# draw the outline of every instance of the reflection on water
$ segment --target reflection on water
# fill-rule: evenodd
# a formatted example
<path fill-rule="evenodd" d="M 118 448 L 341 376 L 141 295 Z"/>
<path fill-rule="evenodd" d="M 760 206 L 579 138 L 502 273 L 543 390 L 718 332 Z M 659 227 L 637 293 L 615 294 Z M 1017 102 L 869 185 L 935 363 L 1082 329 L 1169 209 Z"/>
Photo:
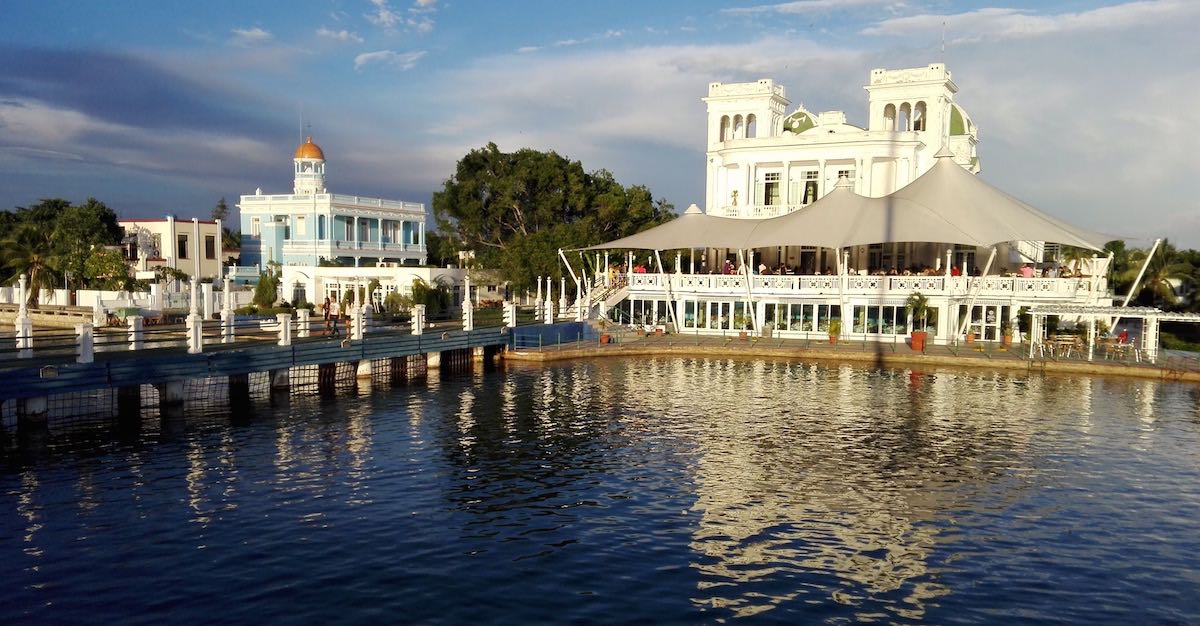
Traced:
<path fill-rule="evenodd" d="M 208 620 L 216 603 L 226 620 L 363 621 L 398 616 L 405 622 L 691 622 L 746 618 L 787 623 L 1002 621 L 1200 621 L 1200 479 L 1199 394 L 1195 387 L 1143 380 L 1081 379 L 972 372 L 881 370 L 768 360 L 653 359 L 579 363 L 467 375 L 399 389 L 361 389 L 333 401 L 299 396 L 235 425 L 220 411 L 191 417 L 180 432 L 147 424 L 138 437 L 114 442 L 106 429 L 57 435 L 44 455 L 28 458 L 10 449 L 0 483 L 0 576 L 10 584 L 0 621 Z"/>

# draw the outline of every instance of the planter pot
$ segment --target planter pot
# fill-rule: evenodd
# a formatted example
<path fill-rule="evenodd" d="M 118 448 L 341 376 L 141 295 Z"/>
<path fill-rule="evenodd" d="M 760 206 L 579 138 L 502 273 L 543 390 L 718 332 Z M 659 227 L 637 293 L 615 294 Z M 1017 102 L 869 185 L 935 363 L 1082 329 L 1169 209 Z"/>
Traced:
<path fill-rule="evenodd" d="M 748 340 L 748 335 L 747 331 L 739 331 L 739 339 L 745 341 L 743 340 Z"/>
<path fill-rule="evenodd" d="M 829 338 L 829 343 L 835 345 L 836 345 L 838 341 L 838 337 L 834 335 L 830 335 Z"/>
<path fill-rule="evenodd" d="M 654 332 L 655 336 L 662 336 L 664 333 L 663 329 L 659 328 L 656 328 Z"/>
<path fill-rule="evenodd" d="M 1013 335 L 1002 335 L 1002 345 L 1005 347 L 1010 347 L 1012 344 Z"/>
<path fill-rule="evenodd" d="M 601 344 L 607 344 L 611 343 L 611 335 L 605 333 L 601 333 L 599 339 Z"/>
<path fill-rule="evenodd" d="M 911 347 L 913 351 L 924 353 L 927 339 L 927 331 L 913 331 L 911 334 Z"/>
<path fill-rule="evenodd" d="M 966 343 L 969 344 L 973 344 L 975 340 L 975 335 L 972 331 L 972 333 L 967 333 L 965 339 Z"/>

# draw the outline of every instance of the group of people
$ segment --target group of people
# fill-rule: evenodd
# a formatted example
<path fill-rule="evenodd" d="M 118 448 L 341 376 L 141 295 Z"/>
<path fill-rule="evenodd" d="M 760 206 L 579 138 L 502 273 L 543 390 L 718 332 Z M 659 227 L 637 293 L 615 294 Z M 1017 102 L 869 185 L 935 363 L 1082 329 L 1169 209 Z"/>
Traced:
<path fill-rule="evenodd" d="M 1047 266 L 1040 271 L 1040 277 L 1045 278 L 1084 278 L 1086 277 L 1078 267 L 1073 271 L 1065 267 Z M 1020 268 L 1019 273 L 1020 277 L 1027 278 L 1033 278 L 1038 276 L 1039 272 L 1030 263 L 1026 263 Z"/>

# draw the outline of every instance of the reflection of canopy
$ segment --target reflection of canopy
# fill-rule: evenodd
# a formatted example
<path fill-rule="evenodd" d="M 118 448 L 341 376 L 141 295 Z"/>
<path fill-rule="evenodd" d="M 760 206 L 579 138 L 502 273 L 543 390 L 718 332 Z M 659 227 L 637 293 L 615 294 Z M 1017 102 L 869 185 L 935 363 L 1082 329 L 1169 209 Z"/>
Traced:
<path fill-rule="evenodd" d="M 666 223 L 630 236 L 610 242 L 589 247 L 584 249 L 654 249 L 661 250 L 700 247 L 731 248 L 743 247 L 750 233 L 761 220 L 716 217 L 705 214 L 693 203 L 683 215 Z"/>
<path fill-rule="evenodd" d="M 1046 241 L 1099 250 L 1111 237 L 1076 228 L 996 189 L 956 164 L 947 150 L 940 151 L 935 166 L 907 186 L 883 198 L 868 198 L 852 193 L 849 181 L 840 181 L 838 187 L 806 208 L 772 219 L 725 218 L 706 215 L 693 205 L 683 216 L 665 224 L 622 239 L 588 248 L 593 249 L 637 248 L 642 249 L 671 249 L 701 247 L 732 248 L 758 248 L 800 244 L 834 248 L 877 243 L 906 242 L 931 242 L 989 246 L 1008 241 Z"/>

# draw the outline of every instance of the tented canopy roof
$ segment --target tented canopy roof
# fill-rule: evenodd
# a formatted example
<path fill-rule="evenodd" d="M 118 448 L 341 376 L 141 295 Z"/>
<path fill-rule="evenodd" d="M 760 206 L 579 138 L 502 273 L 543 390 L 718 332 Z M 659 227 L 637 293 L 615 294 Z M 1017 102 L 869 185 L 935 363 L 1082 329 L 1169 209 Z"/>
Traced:
<path fill-rule="evenodd" d="M 908 201 L 927 208 L 958 227 L 970 236 L 989 245 L 1010 241 L 1045 241 L 1099 250 L 1112 238 L 1067 224 L 993 187 L 955 163 L 950 152 L 944 148 L 937 155 L 937 162 L 929 171 L 905 187 L 888 196 L 901 201 Z"/>
<path fill-rule="evenodd" d="M 708 216 L 692 205 L 681 217 L 641 233 L 585 249 L 670 249 L 703 247 L 726 248 L 759 248 L 789 245 L 810 245 L 833 248 L 880 243 L 905 242 L 931 242 L 989 246 L 1011 241 L 1047 241 L 1100 251 L 1111 237 L 1076 228 L 996 189 L 955 163 L 949 150 L 943 149 L 931 169 L 907 186 L 881 199 L 855 195 L 848 180 L 844 180 L 830 193 L 803 209 L 771 219 L 745 219 Z"/>
<path fill-rule="evenodd" d="M 656 227 L 610 242 L 584 248 L 590 250 L 613 249 L 654 249 L 658 250 L 707 247 L 722 248 L 739 248 L 744 246 L 750 233 L 761 220 L 752 220 L 711 216 L 706 214 L 694 204 L 679 217 Z"/>
<path fill-rule="evenodd" d="M 746 242 L 744 247 L 755 248 L 802 244 L 833 248 L 887 242 L 941 242 L 988 245 L 987 241 L 979 239 L 924 205 L 891 197 L 871 198 L 854 194 L 849 179 L 841 178 L 834 190 L 803 209 L 776 218 L 761 220 Z"/>

